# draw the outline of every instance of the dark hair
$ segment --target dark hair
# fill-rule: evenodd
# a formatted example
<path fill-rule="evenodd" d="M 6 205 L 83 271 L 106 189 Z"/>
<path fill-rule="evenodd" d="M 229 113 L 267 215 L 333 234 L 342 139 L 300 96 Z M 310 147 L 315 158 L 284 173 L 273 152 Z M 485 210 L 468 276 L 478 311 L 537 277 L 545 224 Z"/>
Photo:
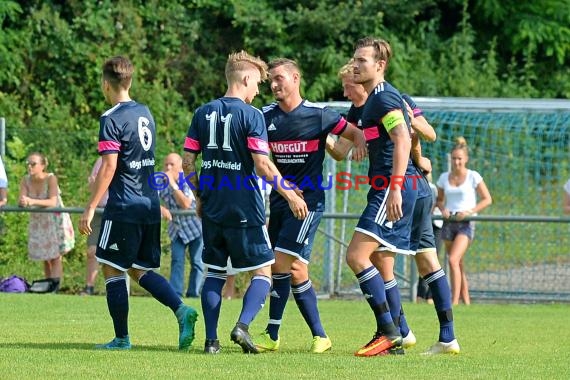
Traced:
<path fill-rule="evenodd" d="M 120 87 L 127 90 L 131 85 L 133 72 L 134 72 L 134 67 L 128 58 L 121 56 L 117 56 L 107 60 L 102 67 L 102 71 L 103 79 L 109 82 L 114 89 L 118 89 Z"/>
<path fill-rule="evenodd" d="M 297 62 L 294 60 L 287 58 L 276 58 L 269 62 L 268 66 L 269 70 L 273 69 L 280 66 L 286 66 L 289 71 L 295 71 L 301 74 L 301 71 L 299 66 Z"/>

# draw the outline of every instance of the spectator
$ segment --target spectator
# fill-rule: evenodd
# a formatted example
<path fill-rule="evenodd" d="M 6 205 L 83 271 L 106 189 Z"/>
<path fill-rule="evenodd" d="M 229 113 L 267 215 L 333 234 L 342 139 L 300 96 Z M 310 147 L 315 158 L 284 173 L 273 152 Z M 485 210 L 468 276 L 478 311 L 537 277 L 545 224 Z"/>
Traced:
<path fill-rule="evenodd" d="M 98 273 L 98 263 L 95 255 L 100 231 L 100 227 L 102 219 L 102 215 L 99 213 L 95 213 L 92 222 L 93 232 L 87 237 L 87 252 L 86 275 L 86 285 L 84 289 L 81 293 L 81 295 L 94 295 L 94 288 L 96 277 Z M 100 156 L 96 161 L 88 178 L 89 191 L 93 193 L 95 180 L 102 163 L 102 159 Z M 108 198 L 108 192 L 105 192 L 97 207 L 101 208 L 105 208 Z"/>
<path fill-rule="evenodd" d="M 8 182 L 6 172 L 1 157 L 0 158 L 0 207 L 4 206 L 7 202 L 7 192 Z"/>
<path fill-rule="evenodd" d="M 565 214 L 570 214 L 570 180 L 568 180 L 564 186 L 565 193 L 564 194 L 564 205 L 563 209 Z"/>
<path fill-rule="evenodd" d="M 449 259 L 452 301 L 453 305 L 459 304 L 460 297 L 466 305 L 470 304 L 468 283 L 464 266 L 464 256 L 474 237 L 476 224 L 472 221 L 464 221 L 465 218 L 476 214 L 492 204 L 492 199 L 487 187 L 480 174 L 467 168 L 468 158 L 468 149 L 466 140 L 460 136 L 451 152 L 451 171 L 442 173 L 437 182 L 438 191 L 437 206 L 441 211 L 444 219 L 441 235 Z M 479 195 L 479 202 L 476 201 Z"/>
<path fill-rule="evenodd" d="M 63 275 L 62 256 L 73 248 L 74 242 L 72 234 L 66 241 L 62 236 L 62 228 L 61 219 L 65 213 L 39 213 L 30 213 L 29 223 L 28 250 L 29 259 L 37 261 L 43 261 L 45 279 L 51 279 L 53 285 L 50 290 L 57 292 Z M 48 161 L 46 157 L 40 153 L 34 152 L 27 157 L 27 164 L 28 174 L 22 180 L 20 184 L 19 205 L 23 207 L 53 207 L 62 206 L 59 194 L 58 180 L 54 174 L 46 172 Z"/>
<path fill-rule="evenodd" d="M 171 265 L 170 284 L 179 296 L 183 296 L 185 264 L 185 253 L 188 249 L 191 266 L 188 285 L 185 296 L 195 298 L 199 296 L 204 276 L 204 266 L 202 260 L 203 241 L 202 236 L 202 227 L 200 218 L 190 215 L 171 214 L 170 210 L 180 210 L 195 209 L 195 199 L 189 186 L 185 181 L 179 181 L 179 175 L 182 171 L 182 157 L 174 152 L 166 156 L 163 169 L 169 180 L 167 187 L 159 192 L 164 205 L 161 208 L 161 216 L 169 221 L 168 232 L 171 242 Z"/>

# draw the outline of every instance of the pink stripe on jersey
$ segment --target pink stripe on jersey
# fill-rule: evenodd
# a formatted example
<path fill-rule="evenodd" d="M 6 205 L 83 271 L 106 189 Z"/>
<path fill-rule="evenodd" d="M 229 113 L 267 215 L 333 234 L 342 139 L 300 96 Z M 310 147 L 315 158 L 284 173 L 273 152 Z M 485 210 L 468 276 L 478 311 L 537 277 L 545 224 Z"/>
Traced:
<path fill-rule="evenodd" d="M 248 148 L 252 151 L 267 153 L 269 152 L 268 142 L 262 139 L 251 137 L 247 137 Z"/>
<path fill-rule="evenodd" d="M 201 149 L 199 141 L 187 137 L 185 138 L 184 149 L 196 152 L 202 151 L 201 150 Z"/>
<path fill-rule="evenodd" d="M 378 127 L 376 126 L 372 126 L 374 127 L 371 127 L 363 129 L 363 131 L 366 141 L 374 140 L 375 139 L 379 138 L 379 134 Z"/>
<path fill-rule="evenodd" d="M 270 147 L 272 152 L 277 154 L 284 153 L 306 153 L 318 151 L 319 147 L 319 140 L 295 141 L 280 141 L 270 142 Z"/>
<path fill-rule="evenodd" d="M 337 124 L 333 129 L 331 132 L 331 133 L 335 135 L 339 135 L 344 132 L 345 129 L 347 125 L 347 122 L 345 118 L 343 117 L 341 117 L 341 118 Z"/>
<path fill-rule="evenodd" d="M 423 115 L 423 113 L 421 109 L 419 108 L 415 108 L 413 111 L 414 118 L 415 117 L 417 117 Z"/>
<path fill-rule="evenodd" d="M 98 146 L 98 150 L 99 152 L 110 151 L 120 151 L 120 147 L 121 147 L 120 143 L 119 143 L 115 141 L 99 141 Z"/>

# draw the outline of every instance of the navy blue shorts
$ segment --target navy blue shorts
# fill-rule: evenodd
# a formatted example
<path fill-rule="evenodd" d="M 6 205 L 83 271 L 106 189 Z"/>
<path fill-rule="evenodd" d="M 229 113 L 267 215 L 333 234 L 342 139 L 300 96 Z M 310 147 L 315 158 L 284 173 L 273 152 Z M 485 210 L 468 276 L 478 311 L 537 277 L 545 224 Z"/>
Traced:
<path fill-rule="evenodd" d="M 390 191 L 389 187 L 379 190 L 371 189 L 368 194 L 368 203 L 359 220 L 355 230 L 371 237 L 378 241 L 379 245 L 378 251 L 389 251 L 401 254 L 415 254 L 415 251 L 410 250 L 410 237 L 413 213 L 417 195 L 417 189 L 413 187 L 412 180 L 407 176 L 404 185 L 406 189 L 401 191 L 403 217 L 398 221 L 390 223 L 387 219 L 385 202 Z"/>
<path fill-rule="evenodd" d="M 310 211 L 304 220 L 300 220 L 295 217 L 290 209 L 275 210 L 271 210 L 268 229 L 271 243 L 274 250 L 296 257 L 305 264 L 309 263 L 313 244 L 319 224 L 323 214 L 323 207 L 320 203 L 314 211 Z"/>
<path fill-rule="evenodd" d="M 265 225 L 250 227 L 226 227 L 203 218 L 202 220 L 204 248 L 202 259 L 206 267 L 223 271 L 227 271 L 228 257 L 231 258 L 231 264 L 235 272 L 241 272 L 253 270 L 270 265 L 274 263 L 274 255 L 270 245 L 269 239 Z"/>
<path fill-rule="evenodd" d="M 122 222 L 103 219 L 101 225 L 96 254 L 97 261 L 122 271 L 126 271 L 131 268 L 146 270 L 158 269 L 160 266 L 161 248 L 160 243 L 160 234 L 161 228 L 160 223 L 152 224 L 139 224 Z"/>
<path fill-rule="evenodd" d="M 474 238 L 475 234 L 475 221 L 469 221 L 451 222 L 445 221 L 442 228 L 441 233 L 441 240 L 453 241 L 458 234 L 462 234 L 467 236 L 471 242 Z"/>
<path fill-rule="evenodd" d="M 433 199 L 430 193 L 430 196 L 417 199 L 416 202 L 413 213 L 413 217 L 410 241 L 410 249 L 418 253 L 436 251 L 436 247 L 435 238 L 431 216 L 431 212 L 433 205 Z"/>

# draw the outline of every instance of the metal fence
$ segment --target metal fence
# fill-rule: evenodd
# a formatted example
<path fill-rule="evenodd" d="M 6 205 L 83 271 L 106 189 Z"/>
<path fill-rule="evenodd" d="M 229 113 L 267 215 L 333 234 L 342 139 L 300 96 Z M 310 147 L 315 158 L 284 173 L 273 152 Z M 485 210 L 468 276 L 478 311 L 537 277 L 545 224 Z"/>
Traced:
<path fill-rule="evenodd" d="M 447 167 L 447 155 L 456 136 L 465 136 L 470 147 L 469 167 L 481 173 L 493 197 L 494 203 L 477 218 L 476 237 L 465 258 L 472 299 L 533 302 L 556 301 L 570 302 L 570 219 L 560 218 L 564 184 L 570 177 L 570 101 L 483 99 L 415 98 L 417 103 L 438 133 L 438 142 L 423 145 L 424 154 L 432 159 L 435 180 Z M 321 294 L 342 296 L 361 295 L 356 280 L 343 259 L 358 218 L 366 203 L 367 186 L 341 191 L 333 185 L 327 192 L 326 212 L 315 241 L 310 269 L 312 280 Z M 396 270 L 402 293 L 412 298 L 417 277 L 413 259 L 398 256 Z M 367 174 L 367 163 L 339 162 L 326 158 L 326 174 L 334 180 L 335 173 Z M 336 102 L 327 104 L 345 113 L 348 104 Z M 2 211 L 30 211 L 8 207 Z M 440 251 L 440 262 L 445 263 L 445 253 Z M 69 212 L 83 212 L 77 208 L 65 208 Z M 0 146 L 3 150 L 4 134 L 2 130 Z"/>

